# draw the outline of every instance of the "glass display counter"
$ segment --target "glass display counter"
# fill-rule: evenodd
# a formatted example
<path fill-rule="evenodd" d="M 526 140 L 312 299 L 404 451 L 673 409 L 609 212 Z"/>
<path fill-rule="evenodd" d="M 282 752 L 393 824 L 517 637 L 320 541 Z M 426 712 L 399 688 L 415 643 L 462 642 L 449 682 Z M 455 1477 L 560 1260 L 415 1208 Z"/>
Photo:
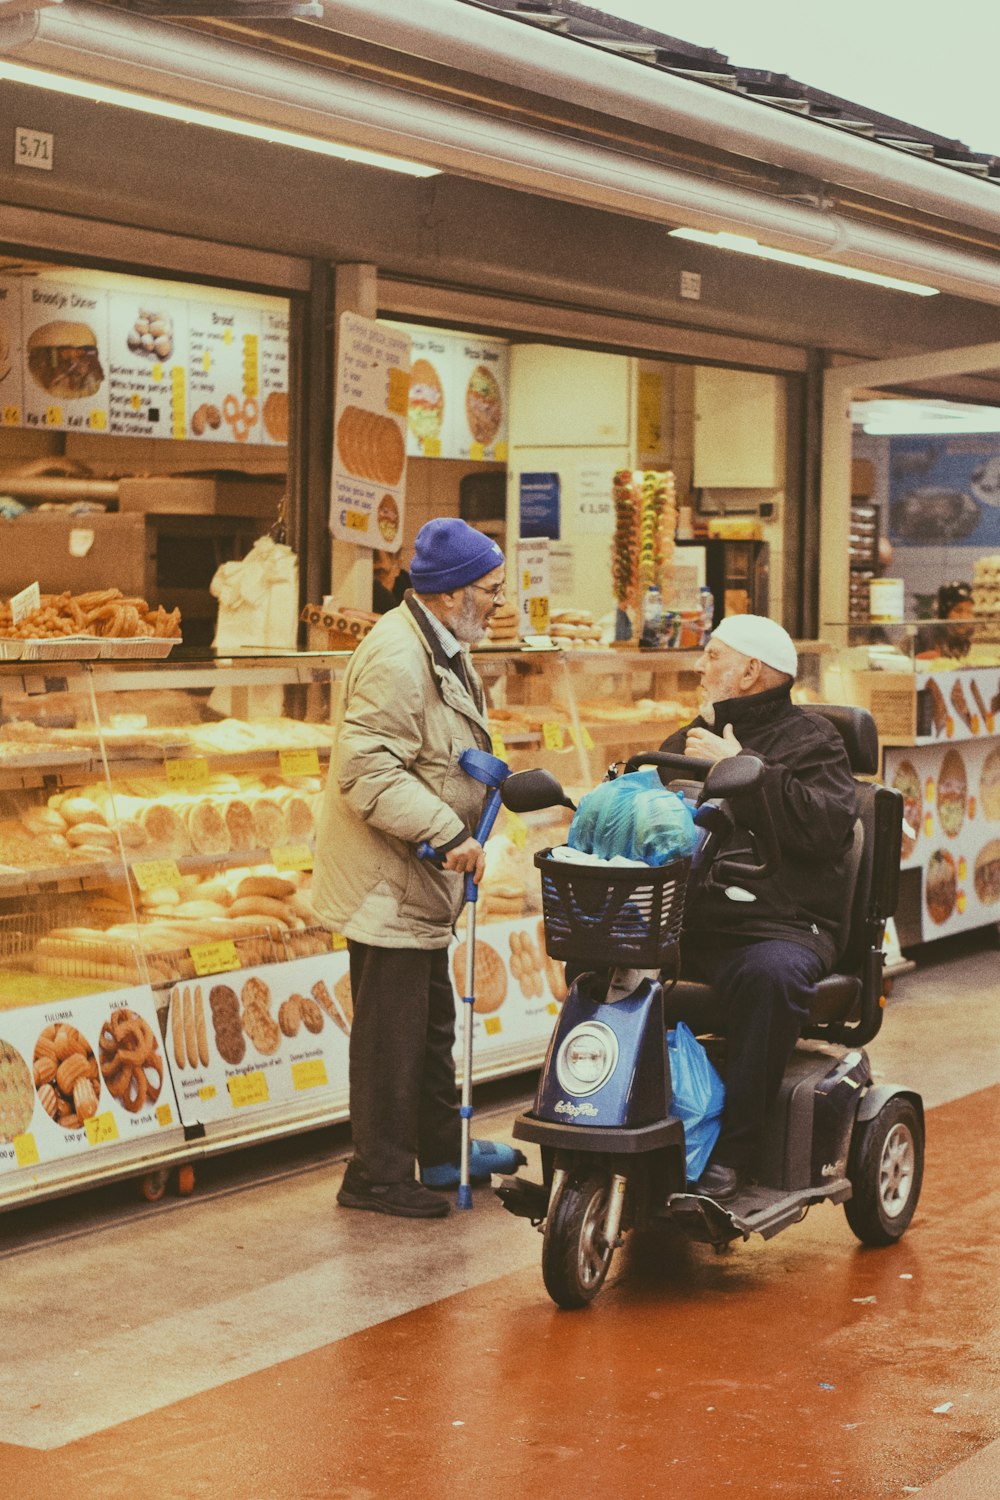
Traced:
<path fill-rule="evenodd" d="M 283 653 L 264 657 L 138 662 L 11 662 L 0 664 L 0 1208 L 118 1177 L 138 1177 L 151 1197 L 163 1190 L 167 1172 L 209 1153 L 347 1118 L 351 1000 L 345 942 L 322 926 L 309 900 L 315 823 L 332 749 L 333 719 L 348 654 Z M 497 752 L 515 769 L 546 764 L 577 796 L 601 780 L 609 762 L 652 747 L 694 712 L 696 652 L 477 652 Z M 476 1055 L 477 1076 L 495 1076 L 539 1063 L 565 990 L 562 968 L 545 956 L 534 851 L 565 838 L 569 813 L 558 811 L 517 818 L 504 812 L 490 841 L 481 896 Z M 464 973 L 460 929 L 453 954 L 457 979 Z"/>
<path fill-rule="evenodd" d="M 860 705 L 872 713 L 881 736 L 883 781 L 902 792 L 905 801 L 901 888 L 895 926 L 903 947 L 1000 920 L 1000 641 L 995 622 L 951 620 L 849 626 L 846 647 L 827 656 L 823 679 L 827 699 Z"/>

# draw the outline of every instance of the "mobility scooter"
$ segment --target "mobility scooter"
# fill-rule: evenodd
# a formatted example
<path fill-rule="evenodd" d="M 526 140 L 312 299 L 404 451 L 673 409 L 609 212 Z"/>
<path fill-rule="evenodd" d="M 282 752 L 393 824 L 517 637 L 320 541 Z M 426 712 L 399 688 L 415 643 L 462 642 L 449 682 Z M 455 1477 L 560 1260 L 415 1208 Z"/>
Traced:
<path fill-rule="evenodd" d="M 724 1041 L 712 1037 L 716 998 L 708 985 L 672 981 L 685 904 L 708 878 L 749 889 L 782 858 L 761 788 L 763 765 L 749 753 L 712 764 L 650 751 L 627 762 L 626 773 L 651 764 L 689 800 L 701 840 L 691 859 L 639 870 L 566 863 L 539 852 L 546 947 L 552 958 L 570 960 L 579 972 L 562 1007 L 531 1109 L 517 1118 L 513 1136 L 541 1147 L 543 1183 L 507 1178 L 496 1189 L 508 1211 L 531 1220 L 543 1233 L 542 1266 L 545 1288 L 560 1308 L 581 1308 L 596 1296 L 627 1230 L 671 1220 L 692 1238 L 719 1248 L 757 1232 L 766 1240 L 800 1220 L 814 1203 L 843 1203 L 850 1228 L 863 1243 L 882 1247 L 901 1239 L 916 1209 L 923 1172 L 924 1122 L 921 1097 L 911 1089 L 874 1082 L 865 1046 L 879 1031 L 883 1012 L 883 934 L 897 899 L 902 821 L 900 794 L 865 780 L 857 783 L 858 807 L 836 971 L 817 984 L 808 1021 L 767 1119 L 757 1179 L 721 1204 L 699 1193 L 686 1182 L 684 1126 L 671 1112 L 672 1091 L 664 1015 L 684 1015 L 715 1057 L 724 1057 Z M 807 710 L 824 715 L 841 733 L 855 777 L 878 771 L 877 735 L 871 715 L 860 709 L 824 705 Z M 758 865 L 718 858 L 732 823 L 726 798 L 750 799 Z M 501 794 L 516 804 L 533 773 L 522 773 Z"/>

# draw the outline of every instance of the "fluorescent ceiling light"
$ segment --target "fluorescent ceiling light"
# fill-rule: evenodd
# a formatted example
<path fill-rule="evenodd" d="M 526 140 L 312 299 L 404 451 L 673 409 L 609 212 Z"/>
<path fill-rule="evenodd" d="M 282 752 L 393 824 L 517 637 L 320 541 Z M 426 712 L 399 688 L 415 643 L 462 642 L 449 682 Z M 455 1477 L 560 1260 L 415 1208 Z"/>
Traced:
<path fill-rule="evenodd" d="M 851 403 L 851 420 L 869 435 L 929 435 L 976 434 L 1000 432 L 1000 408 L 942 401 L 930 401 L 885 399 Z"/>
<path fill-rule="evenodd" d="M 114 105 L 151 115 L 340 159 L 418 177 L 438 175 L 439 169 L 402 158 L 340 144 L 323 138 L 180 104 L 167 100 L 27 67 L 0 58 L 0 77 L 9 81 L 100 103 Z"/>
<path fill-rule="evenodd" d="M 686 228 L 679 228 L 669 231 L 671 236 L 711 246 L 824 273 L 846 279 L 855 280 L 920 296 L 939 295 L 938 289 L 930 286 L 859 269 L 841 264 L 762 245 L 750 237 L 724 232 L 715 233 Z"/>

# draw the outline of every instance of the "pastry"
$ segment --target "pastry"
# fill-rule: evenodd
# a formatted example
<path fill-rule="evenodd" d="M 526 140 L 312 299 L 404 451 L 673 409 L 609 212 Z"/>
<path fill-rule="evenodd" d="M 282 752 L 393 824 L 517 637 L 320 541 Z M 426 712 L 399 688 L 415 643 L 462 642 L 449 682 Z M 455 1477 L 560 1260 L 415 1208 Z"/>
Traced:
<path fill-rule="evenodd" d="M 194 989 L 194 1007 L 195 1031 L 199 1061 L 202 1067 L 207 1067 L 209 1060 L 206 1020 L 204 1006 L 204 1000 L 201 986 L 196 985 Z"/>
<path fill-rule="evenodd" d="M 322 1008 L 315 1000 L 304 996 L 298 996 L 299 1010 L 303 1024 L 310 1033 L 315 1035 L 321 1032 L 324 1026 L 324 1016 Z"/>
<path fill-rule="evenodd" d="M 951 703 L 963 724 L 969 732 L 973 733 L 973 717 L 966 698 L 961 679 L 956 677 L 950 696 Z"/>
<path fill-rule="evenodd" d="M 153 1028 L 137 1013 L 125 1007 L 113 1011 L 102 1027 L 99 1040 L 101 1074 L 110 1093 L 127 1112 L 135 1114 L 156 1103 L 162 1087 L 163 1065 L 159 1052 L 159 1039 Z"/>
<path fill-rule="evenodd" d="M 31 1074 L 23 1057 L 10 1043 L 0 1038 L 0 1141 L 8 1145 L 28 1129 L 33 1111 L 35 1091 L 33 1087 Z M 44 1080 L 38 1090 L 38 1097 L 50 1115 L 55 1111 L 55 1094 L 50 1081 Z M 52 1107 L 50 1110 L 43 1098 L 43 1089 L 47 1089 L 51 1095 Z"/>
<path fill-rule="evenodd" d="M 185 1066 L 187 1059 L 184 1032 L 183 1003 L 180 990 L 175 989 L 172 995 L 170 1009 L 171 1032 L 173 1051 L 177 1067 L 182 1070 Z"/>
<path fill-rule="evenodd" d="M 974 872 L 974 881 L 977 897 L 984 905 L 995 906 L 1000 900 L 1000 840 L 994 839 L 981 848 L 976 857 Z"/>
<path fill-rule="evenodd" d="M 235 850 L 247 850 L 256 847 L 253 819 L 249 805 L 241 797 L 228 800 L 225 809 L 225 819 L 231 842 L 231 847 Z"/>
<path fill-rule="evenodd" d="M 302 1019 L 300 1008 L 300 1002 L 302 998 L 298 995 L 293 995 L 280 1005 L 278 1015 L 278 1024 L 283 1035 L 290 1038 L 295 1037 L 300 1030 Z"/>
<path fill-rule="evenodd" d="M 270 797 L 262 796 L 255 799 L 251 808 L 254 836 L 257 847 L 270 849 L 283 846 L 287 841 L 287 828 L 285 816 L 278 801 Z"/>
<path fill-rule="evenodd" d="M 228 985 L 215 985 L 210 992 L 209 1001 L 217 1047 L 220 1055 L 226 1063 L 235 1066 L 243 1061 L 245 1050 L 239 1000 L 234 990 Z"/>
<path fill-rule="evenodd" d="M 212 855 L 228 853 L 233 845 L 225 814 L 216 803 L 206 798 L 193 803 L 187 808 L 186 825 L 194 852 Z"/>
<path fill-rule="evenodd" d="M 506 969 L 500 954 L 490 944 L 480 939 L 476 944 L 474 986 L 474 1011 L 478 1014 L 488 1014 L 498 1010 L 506 999 L 507 987 Z M 462 941 L 458 946 L 452 960 L 453 981 L 458 994 L 463 995 L 465 984 L 466 942 Z"/>
<path fill-rule="evenodd" d="M 78 1029 L 70 1025 L 53 1023 L 45 1027 L 40 1034 L 34 1052 L 33 1065 L 41 1059 L 55 1060 L 57 1065 L 54 1077 L 42 1084 L 37 1090 L 39 1099 L 47 1113 L 66 1129 L 81 1129 L 82 1121 L 73 1099 L 73 1088 L 83 1079 L 88 1079 L 94 1086 L 95 1104 L 100 1092 L 100 1078 L 94 1053 L 86 1039 Z"/>
<path fill-rule="evenodd" d="M 353 997 L 349 969 L 337 980 L 334 986 L 334 994 L 336 1002 L 345 1024 L 342 1028 L 348 1031 L 353 1021 Z M 312 991 L 315 998 L 320 999 L 315 985 Z"/>

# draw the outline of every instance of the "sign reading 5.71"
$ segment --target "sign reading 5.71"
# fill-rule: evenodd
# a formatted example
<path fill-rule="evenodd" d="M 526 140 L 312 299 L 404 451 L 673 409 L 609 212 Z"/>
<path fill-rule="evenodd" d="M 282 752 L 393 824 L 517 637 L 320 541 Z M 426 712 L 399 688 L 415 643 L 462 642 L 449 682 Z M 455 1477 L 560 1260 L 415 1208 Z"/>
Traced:
<path fill-rule="evenodd" d="M 23 166 L 46 170 L 52 170 L 54 155 L 54 136 L 50 133 L 39 132 L 25 127 L 15 127 L 14 165 Z"/>

